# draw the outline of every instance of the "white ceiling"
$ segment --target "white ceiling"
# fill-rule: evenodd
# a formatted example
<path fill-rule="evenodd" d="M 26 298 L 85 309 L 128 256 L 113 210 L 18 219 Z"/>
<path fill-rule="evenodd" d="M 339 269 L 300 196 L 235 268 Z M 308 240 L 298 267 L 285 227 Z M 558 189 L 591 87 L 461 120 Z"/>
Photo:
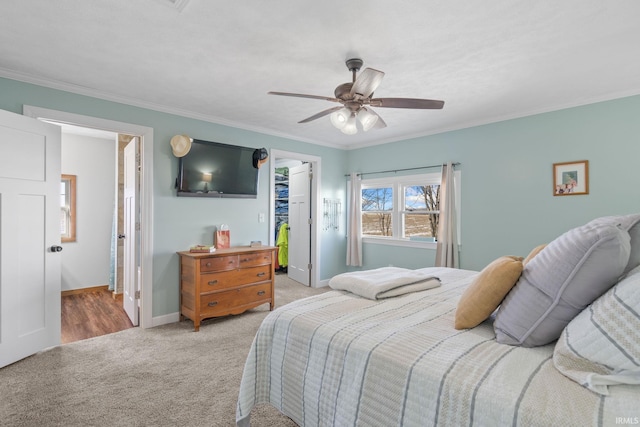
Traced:
<path fill-rule="evenodd" d="M 303 141 L 337 147 L 356 148 L 451 130 L 640 93 L 640 0 L 549 0 L 423 1 L 343 0 L 303 1 L 111 0 L 102 2 L 82 0 L 22 0 L 3 3 L 0 14 L 0 76 Z M 413 97 L 445 100 L 443 110 L 375 109 L 388 126 L 348 136 L 333 128 L 327 116 L 303 125 L 296 122 L 337 104 L 328 101 L 267 95 L 268 91 L 295 92 L 332 97 L 336 86 L 352 79 L 343 61 L 351 57 L 361 57 L 367 66 L 387 73 L 375 97 Z"/>

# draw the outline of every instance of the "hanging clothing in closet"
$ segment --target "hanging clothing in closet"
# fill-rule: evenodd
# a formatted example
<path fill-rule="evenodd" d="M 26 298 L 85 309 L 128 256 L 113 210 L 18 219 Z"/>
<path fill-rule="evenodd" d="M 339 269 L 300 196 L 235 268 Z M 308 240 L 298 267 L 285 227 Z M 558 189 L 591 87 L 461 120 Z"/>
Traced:
<path fill-rule="evenodd" d="M 287 267 L 288 263 L 288 230 L 289 228 L 288 223 L 284 223 L 280 226 L 276 243 L 279 249 L 278 252 L 278 262 L 280 267 Z"/>

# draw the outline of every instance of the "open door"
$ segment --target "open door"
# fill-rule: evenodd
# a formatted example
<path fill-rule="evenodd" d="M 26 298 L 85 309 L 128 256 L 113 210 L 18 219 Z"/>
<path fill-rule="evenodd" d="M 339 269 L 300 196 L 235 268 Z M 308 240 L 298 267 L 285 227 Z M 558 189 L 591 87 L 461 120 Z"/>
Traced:
<path fill-rule="evenodd" d="M 61 132 L 59 127 L 0 109 L 0 368 L 46 348 L 60 344 L 61 307 L 60 228 L 60 190 Z"/>
<path fill-rule="evenodd" d="M 310 261 L 311 241 L 311 208 L 310 204 L 311 180 L 312 176 L 310 168 L 310 163 L 306 163 L 289 169 L 289 225 L 288 248 L 288 277 L 307 286 L 310 286 L 310 271 L 311 265 Z"/>
<path fill-rule="evenodd" d="M 140 297 L 138 275 L 138 252 L 136 249 L 138 240 L 138 229 L 137 225 L 139 208 L 136 193 L 139 181 L 138 166 L 138 154 L 139 137 L 134 137 L 127 145 L 124 150 L 124 226 L 123 275 L 123 306 L 134 327 L 139 325 L 139 306 L 138 302 Z"/>

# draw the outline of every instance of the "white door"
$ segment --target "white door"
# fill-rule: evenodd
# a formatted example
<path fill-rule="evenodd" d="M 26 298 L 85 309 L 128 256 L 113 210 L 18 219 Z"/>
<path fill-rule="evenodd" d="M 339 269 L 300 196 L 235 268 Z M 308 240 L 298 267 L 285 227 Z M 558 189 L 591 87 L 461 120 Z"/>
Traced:
<path fill-rule="evenodd" d="M 311 241 L 310 237 L 311 231 L 311 226 L 310 222 L 311 214 L 310 197 L 311 177 L 310 162 L 289 169 L 289 214 L 288 259 L 288 277 L 307 286 L 310 286 L 310 259 Z"/>
<path fill-rule="evenodd" d="M 138 268 L 136 245 L 138 241 L 136 222 L 138 217 L 138 200 L 136 196 L 136 191 L 138 187 L 138 163 L 137 159 L 138 147 L 138 137 L 134 137 L 127 145 L 124 150 L 124 224 L 123 277 L 123 306 L 133 325 L 138 327 L 139 321 L 139 289 L 138 276 L 137 272 Z"/>
<path fill-rule="evenodd" d="M 8 365 L 46 348 L 60 344 L 61 306 L 60 232 L 61 134 L 59 127 L 30 118 L 0 110 L 0 367 Z"/>

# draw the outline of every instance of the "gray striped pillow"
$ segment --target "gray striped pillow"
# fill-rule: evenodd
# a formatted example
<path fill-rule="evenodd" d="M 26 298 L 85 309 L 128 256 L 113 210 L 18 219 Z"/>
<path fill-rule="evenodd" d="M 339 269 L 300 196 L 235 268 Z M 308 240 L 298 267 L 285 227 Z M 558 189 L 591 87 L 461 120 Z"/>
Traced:
<path fill-rule="evenodd" d="M 624 384 L 640 384 L 640 267 L 636 267 L 629 275 L 579 314 L 564 330 L 556 344 L 553 356 L 554 365 L 564 375 L 595 392 L 607 396 L 609 385 Z"/>
<path fill-rule="evenodd" d="M 561 333 L 568 323 L 586 307 L 608 290 L 618 281 L 626 267 L 630 256 L 630 237 L 628 232 L 615 222 L 595 220 L 565 233 L 550 243 L 526 265 L 521 276 L 515 286 L 507 295 L 498 310 L 494 324 L 497 342 L 504 344 L 532 347 L 545 345 L 557 340 Z"/>

